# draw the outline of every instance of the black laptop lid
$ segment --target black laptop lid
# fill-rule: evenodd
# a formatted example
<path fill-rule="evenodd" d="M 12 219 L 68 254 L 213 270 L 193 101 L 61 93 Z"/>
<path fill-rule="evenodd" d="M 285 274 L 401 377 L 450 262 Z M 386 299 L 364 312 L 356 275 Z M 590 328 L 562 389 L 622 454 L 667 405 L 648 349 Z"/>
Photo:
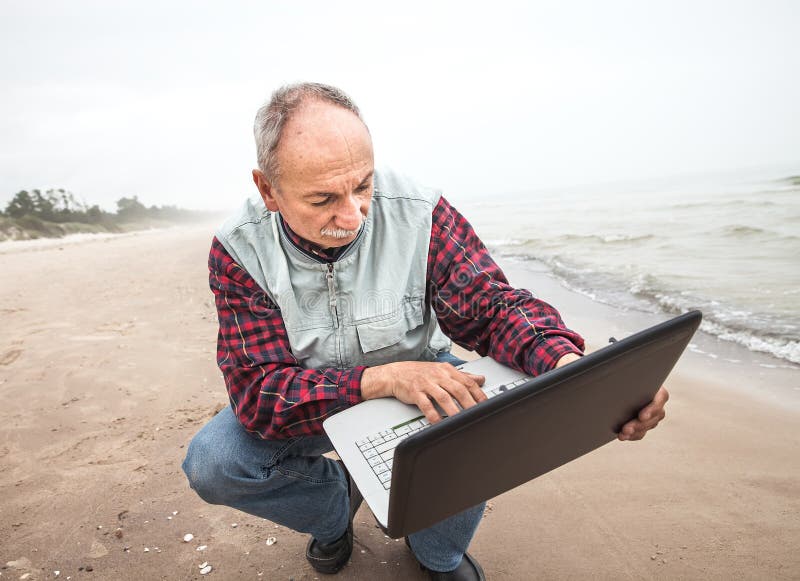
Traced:
<path fill-rule="evenodd" d="M 527 383 L 447 419 L 402 442 L 395 451 L 387 533 L 394 538 L 412 533 L 533 479 L 615 439 L 619 429 L 649 403 L 672 369 L 701 322 L 701 312 L 692 311 L 616 342 L 563 367 L 533 379 Z"/>

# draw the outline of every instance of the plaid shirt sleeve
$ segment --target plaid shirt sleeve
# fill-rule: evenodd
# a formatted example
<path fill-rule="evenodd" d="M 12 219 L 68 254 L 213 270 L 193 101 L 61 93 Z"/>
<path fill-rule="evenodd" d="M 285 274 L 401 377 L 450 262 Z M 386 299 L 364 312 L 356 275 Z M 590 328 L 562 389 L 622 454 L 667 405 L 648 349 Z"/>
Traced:
<path fill-rule="evenodd" d="M 481 355 L 490 355 L 499 362 L 533 375 L 537 375 L 552 369 L 560 358 L 569 353 L 582 354 L 584 342 L 580 335 L 566 328 L 558 312 L 550 305 L 533 297 L 529 291 L 511 287 L 502 271 L 493 260 L 469 223 L 442 197 L 433 212 L 433 227 L 428 262 L 428 293 L 440 326 L 445 334 L 464 348 L 477 351 Z"/>
<path fill-rule="evenodd" d="M 277 439 L 322 434 L 322 420 L 336 410 L 361 402 L 360 383 L 365 366 L 348 369 L 305 369 L 299 366 L 292 352 L 280 311 L 248 273 L 236 263 L 221 243 L 214 237 L 209 256 L 209 283 L 215 299 L 219 322 L 217 361 L 225 381 L 233 411 L 245 429 L 262 438 Z"/>

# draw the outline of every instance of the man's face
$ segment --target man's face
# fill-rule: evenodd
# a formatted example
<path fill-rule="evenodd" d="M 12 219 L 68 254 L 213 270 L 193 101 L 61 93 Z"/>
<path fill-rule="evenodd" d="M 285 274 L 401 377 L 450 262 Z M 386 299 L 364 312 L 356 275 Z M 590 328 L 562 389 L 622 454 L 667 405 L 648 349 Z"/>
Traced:
<path fill-rule="evenodd" d="M 371 138 L 364 124 L 351 111 L 323 102 L 311 101 L 302 105 L 285 127 L 277 153 L 281 173 L 276 183 L 269 183 L 262 172 L 254 169 L 253 178 L 269 211 L 279 211 L 291 229 L 301 237 L 324 248 L 343 246 L 353 241 L 368 211 L 372 196 L 374 164 Z"/>

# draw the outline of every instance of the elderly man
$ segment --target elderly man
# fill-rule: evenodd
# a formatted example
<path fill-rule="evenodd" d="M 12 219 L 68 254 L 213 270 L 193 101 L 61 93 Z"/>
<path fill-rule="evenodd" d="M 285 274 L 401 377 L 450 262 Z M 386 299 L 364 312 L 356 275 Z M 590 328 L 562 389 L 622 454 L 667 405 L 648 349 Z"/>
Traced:
<path fill-rule="evenodd" d="M 332 450 L 321 423 L 330 414 L 369 398 L 392 397 L 417 406 L 432 423 L 440 420 L 434 401 L 448 414 L 458 413 L 454 400 L 467 409 L 484 401 L 483 378 L 458 371 L 453 364 L 461 362 L 450 354 L 450 340 L 530 374 L 539 374 L 579 358 L 583 349 L 583 338 L 566 328 L 556 310 L 525 291 L 512 288 L 468 223 L 441 195 L 396 174 L 374 170 L 372 140 L 355 104 L 338 89 L 312 82 L 280 88 L 259 111 L 254 125 L 259 167 L 251 173 L 261 197 L 250 201 L 218 230 L 209 257 L 210 280 L 220 323 L 217 357 L 232 404 L 209 422 L 193 439 L 183 466 L 191 485 L 206 502 L 227 505 L 311 535 L 305 555 L 316 571 L 336 574 L 349 561 L 353 540 L 352 517 L 360 501 L 342 464 L 321 455 Z M 484 510 L 481 504 L 405 539 L 416 558 L 432 579 L 484 579 L 480 565 L 466 551 Z M 667 393 L 663 389 L 637 419 L 623 426 L 619 439 L 638 440 L 663 418 Z"/>

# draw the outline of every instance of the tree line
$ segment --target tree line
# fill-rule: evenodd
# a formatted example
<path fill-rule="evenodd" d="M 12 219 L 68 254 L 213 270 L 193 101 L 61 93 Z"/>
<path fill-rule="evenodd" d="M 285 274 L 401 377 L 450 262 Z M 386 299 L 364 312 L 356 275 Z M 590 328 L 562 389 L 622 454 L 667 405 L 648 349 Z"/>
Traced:
<path fill-rule="evenodd" d="M 170 220 L 177 220 L 190 217 L 197 213 L 174 206 L 146 206 L 139 201 L 137 196 L 123 197 L 116 201 L 116 212 L 108 212 L 100 208 L 97 204 L 90 206 L 77 198 L 72 192 L 61 188 L 42 191 L 38 189 L 19 191 L 0 213 L 0 214 L 12 218 L 34 217 L 47 222 L 62 223 L 113 224 L 147 219 Z"/>

